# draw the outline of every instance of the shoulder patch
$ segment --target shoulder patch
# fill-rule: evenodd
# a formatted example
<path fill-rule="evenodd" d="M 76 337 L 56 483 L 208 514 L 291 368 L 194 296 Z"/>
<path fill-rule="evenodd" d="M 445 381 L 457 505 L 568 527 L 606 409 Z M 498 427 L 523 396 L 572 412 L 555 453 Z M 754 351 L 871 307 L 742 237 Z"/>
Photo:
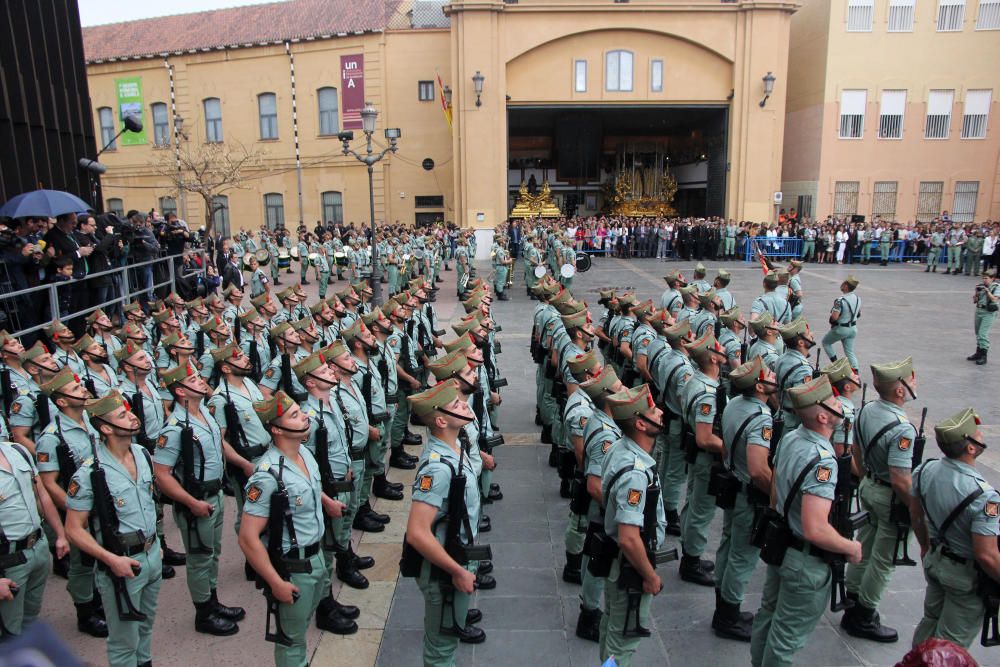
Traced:
<path fill-rule="evenodd" d="M 418 489 L 423 492 L 430 491 L 433 485 L 433 476 L 429 475 L 421 475 L 418 485 Z"/>
<path fill-rule="evenodd" d="M 265 373 L 265 377 L 269 379 L 274 377 L 275 373 L 275 371 L 273 367 L 269 367 Z"/>
<path fill-rule="evenodd" d="M 603 443 L 602 448 L 603 453 L 607 453 L 614 443 L 613 441 L 608 440 Z"/>
<path fill-rule="evenodd" d="M 167 443 L 167 439 L 166 435 L 160 435 L 157 440 L 157 448 L 161 448 L 165 447 Z"/>
<path fill-rule="evenodd" d="M 38 455 L 38 462 L 41 463 L 45 463 L 49 462 L 49 454 L 44 452 L 39 452 Z"/>
<path fill-rule="evenodd" d="M 260 497 L 262 493 L 262 489 L 256 485 L 251 485 L 247 492 L 247 499 L 251 502 L 256 502 Z"/>
<path fill-rule="evenodd" d="M 588 421 L 589 420 L 585 417 L 581 417 L 579 421 L 580 423 L 581 428 L 585 428 Z"/>
<path fill-rule="evenodd" d="M 904 437 L 899 439 L 898 446 L 900 450 L 905 451 L 909 450 L 911 443 L 911 439 Z"/>
<path fill-rule="evenodd" d="M 18 414 L 21 410 L 22 405 L 18 402 L 14 402 L 11 406 L 10 409 L 11 413 L 16 414 Z"/>
<path fill-rule="evenodd" d="M 642 490 L 638 489 L 629 489 L 628 492 L 627 501 L 629 506 L 637 506 L 642 498 Z"/>
<path fill-rule="evenodd" d="M 211 404 L 208 407 L 209 413 L 213 416 L 215 415 L 216 409 L 215 405 Z"/>
<path fill-rule="evenodd" d="M 80 490 L 80 486 L 76 480 L 71 480 L 70 484 L 67 490 L 67 495 L 70 497 L 75 497 Z"/>
<path fill-rule="evenodd" d="M 818 482 L 827 482 L 831 479 L 832 471 L 832 467 L 823 466 L 819 466 L 816 470 L 816 478 Z"/>
<path fill-rule="evenodd" d="M 992 502 L 987 502 L 984 507 L 984 512 L 986 516 L 991 517 L 995 517 L 1000 516 L 1000 503 Z"/>
<path fill-rule="evenodd" d="M 712 408 L 711 404 L 706 403 L 699 406 L 701 416 L 702 415 L 710 415 Z"/>
<path fill-rule="evenodd" d="M 431 452 L 429 455 L 429 460 L 433 461 L 437 461 L 441 458 L 439 453 L 435 452 Z"/>
<path fill-rule="evenodd" d="M 766 441 L 770 441 L 772 437 L 773 433 L 772 427 L 764 426 L 761 432 L 762 439 Z"/>

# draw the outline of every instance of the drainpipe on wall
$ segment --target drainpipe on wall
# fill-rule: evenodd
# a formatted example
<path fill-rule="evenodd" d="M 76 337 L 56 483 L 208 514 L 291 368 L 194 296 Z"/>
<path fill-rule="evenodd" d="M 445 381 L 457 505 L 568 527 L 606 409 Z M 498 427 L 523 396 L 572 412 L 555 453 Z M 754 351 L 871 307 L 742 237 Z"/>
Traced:
<path fill-rule="evenodd" d="M 285 49 L 289 59 L 292 109 L 292 117 L 297 183 L 298 219 L 300 225 L 304 223 L 303 204 L 302 167 L 300 153 L 299 136 L 297 122 L 297 107 L 295 73 L 294 57 L 291 50 L 291 43 L 285 40 Z"/>

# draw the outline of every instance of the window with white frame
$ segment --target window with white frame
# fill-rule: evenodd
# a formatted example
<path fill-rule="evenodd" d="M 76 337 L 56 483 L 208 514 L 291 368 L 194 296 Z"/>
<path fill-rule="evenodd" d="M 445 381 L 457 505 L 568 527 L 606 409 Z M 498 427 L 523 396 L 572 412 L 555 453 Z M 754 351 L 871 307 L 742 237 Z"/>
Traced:
<path fill-rule="evenodd" d="M 977 20 L 975 30 L 995 30 L 1000 29 L 1000 0 L 979 0 Z"/>
<path fill-rule="evenodd" d="M 652 92 L 663 92 L 663 61 L 658 59 L 651 61 L 650 77 L 651 79 L 650 84 Z"/>
<path fill-rule="evenodd" d="M 889 0 L 887 28 L 888 32 L 912 32 L 914 20 L 914 10 L 915 0 Z"/>
<path fill-rule="evenodd" d="M 941 207 L 943 192 L 943 182 L 936 181 L 934 182 L 920 182 L 919 186 L 916 217 L 918 222 L 928 222 L 939 216 L 941 211 Z"/>
<path fill-rule="evenodd" d="M 883 90 L 881 93 L 879 123 L 879 139 L 901 139 L 906 99 L 906 90 Z"/>
<path fill-rule="evenodd" d="M 853 215 L 857 213 L 860 187 L 860 183 L 856 181 L 837 181 L 835 184 L 834 201 L 834 209 L 833 214 L 838 217 Z"/>
<path fill-rule="evenodd" d="M 887 220 L 894 220 L 896 212 L 898 182 L 877 181 L 874 183 L 873 196 L 873 202 L 872 215 L 881 217 Z"/>
<path fill-rule="evenodd" d="M 954 90 L 931 90 L 928 98 L 927 113 L 925 129 L 925 139 L 948 139 L 950 128 L 950 122 L 954 96 Z"/>
<path fill-rule="evenodd" d="M 986 137 L 987 123 L 991 102 L 992 90 L 985 89 L 981 90 L 967 90 L 964 107 L 961 139 L 982 139 Z"/>
<path fill-rule="evenodd" d="M 937 31 L 960 31 L 964 20 L 965 0 L 939 0 L 937 22 Z"/>
<path fill-rule="evenodd" d="M 633 88 L 633 55 L 630 51 L 618 50 L 608 52 L 606 58 L 606 90 L 610 92 L 631 92 Z"/>
<path fill-rule="evenodd" d="M 284 218 L 283 195 L 278 193 L 268 193 L 264 195 L 265 217 L 268 229 L 275 229 L 284 226 Z"/>
<path fill-rule="evenodd" d="M 219 98 L 208 98 L 203 101 L 206 129 L 206 141 L 212 143 L 223 141 L 223 134 L 221 108 L 221 102 Z"/>
<path fill-rule="evenodd" d="M 433 101 L 435 98 L 435 85 L 434 81 L 430 80 L 428 81 L 418 81 L 418 101 Z"/>
<path fill-rule="evenodd" d="M 339 130 L 338 102 L 337 89 L 332 87 L 324 87 L 317 90 L 317 95 L 319 118 L 319 134 L 324 136 L 337 134 Z"/>
<path fill-rule="evenodd" d="M 574 60 L 574 91 L 578 93 L 585 92 L 587 91 L 587 60 Z"/>
<path fill-rule="evenodd" d="M 848 0 L 847 29 L 848 32 L 870 32 L 872 29 L 874 9 L 874 0 Z"/>
<path fill-rule="evenodd" d="M 166 103 L 153 103 L 151 106 L 153 125 L 154 146 L 169 146 L 171 136 L 168 112 Z"/>
<path fill-rule="evenodd" d="M 108 107 L 103 107 L 98 109 L 98 113 L 101 135 L 101 142 L 106 150 L 115 150 L 116 146 L 114 121 L 112 109 Z"/>
<path fill-rule="evenodd" d="M 275 93 L 263 93 L 258 96 L 260 134 L 261 140 L 272 140 L 278 138 L 278 124 L 276 98 Z"/>
<path fill-rule="evenodd" d="M 867 90 L 842 90 L 841 95 L 840 122 L 839 138 L 861 138 L 863 134 Z"/>
<path fill-rule="evenodd" d="M 957 181 L 955 184 L 954 197 L 951 212 L 951 217 L 954 222 L 965 223 L 973 222 L 975 216 L 979 185 L 979 181 Z"/>
<path fill-rule="evenodd" d="M 343 224 L 343 208 L 342 193 L 335 191 L 328 191 L 321 194 L 323 214 L 323 219 L 325 223 Z"/>

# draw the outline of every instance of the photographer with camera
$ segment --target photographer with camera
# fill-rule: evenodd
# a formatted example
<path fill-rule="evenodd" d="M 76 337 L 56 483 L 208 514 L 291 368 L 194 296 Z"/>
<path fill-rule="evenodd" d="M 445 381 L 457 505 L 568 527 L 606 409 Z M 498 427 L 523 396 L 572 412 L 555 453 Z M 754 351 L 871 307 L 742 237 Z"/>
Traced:
<path fill-rule="evenodd" d="M 81 247 L 92 247 L 92 253 L 88 260 L 90 274 L 105 272 L 112 268 L 112 261 L 120 257 L 124 247 L 123 240 L 115 235 L 113 224 L 102 214 L 100 222 L 92 215 L 87 214 L 78 219 L 77 230 L 74 235 Z M 81 307 L 85 308 L 91 305 L 100 305 L 104 308 L 103 304 L 115 296 L 111 276 L 105 275 L 88 279 L 84 285 L 84 293 L 86 300 Z"/>
<path fill-rule="evenodd" d="M 10 221 L 7 227 L 0 230 L 0 256 L 7 273 L 8 291 L 17 291 L 36 286 L 39 282 L 39 267 L 43 257 L 43 244 L 38 243 L 38 230 L 46 223 L 44 219 L 27 217 Z M 13 312 L 9 309 L 14 305 L 11 301 L 5 303 L 5 313 L 8 319 L 16 315 L 16 323 L 7 322 L 4 326 L 9 329 L 29 328 L 35 325 L 39 319 L 38 305 L 32 301 L 30 294 L 17 298 L 17 309 Z M 25 340 L 29 345 L 34 342 L 35 334 L 28 334 Z"/>
<path fill-rule="evenodd" d="M 132 238 L 127 240 L 129 247 L 129 263 L 140 263 L 149 261 L 157 257 L 160 252 L 160 246 L 143 214 L 133 209 L 128 212 L 127 221 Z M 130 271 L 131 277 L 130 283 L 141 290 L 138 296 L 139 302 L 147 313 L 153 285 L 153 272 L 152 265 L 147 265 L 136 267 Z"/>
<path fill-rule="evenodd" d="M 983 282 L 977 285 L 973 301 L 976 306 L 974 326 L 977 342 L 976 353 L 966 358 L 971 361 L 975 361 L 977 365 L 985 365 L 987 361 L 987 354 L 990 346 L 989 339 L 989 333 L 997 318 L 997 314 L 1000 309 L 1000 286 L 996 283 L 997 269 L 982 271 Z"/>

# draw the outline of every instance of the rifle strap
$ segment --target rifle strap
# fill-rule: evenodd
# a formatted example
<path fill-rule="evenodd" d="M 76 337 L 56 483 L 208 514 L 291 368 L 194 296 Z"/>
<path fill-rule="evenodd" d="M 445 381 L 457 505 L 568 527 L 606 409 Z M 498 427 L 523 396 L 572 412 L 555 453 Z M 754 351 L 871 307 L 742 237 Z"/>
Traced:
<path fill-rule="evenodd" d="M 866 457 L 877 442 L 891 430 L 901 423 L 897 420 L 884 425 L 871 440 L 867 440 L 861 439 L 862 446 Z M 860 410 L 857 421 L 860 427 Z M 861 432 L 859 427 L 858 432 L 859 437 Z"/>
<path fill-rule="evenodd" d="M 668 376 L 661 391 L 661 403 L 667 404 L 666 398 L 671 386 L 673 380 L 681 369 L 685 367 L 683 361 L 675 367 Z"/>
<path fill-rule="evenodd" d="M 298 542 L 290 509 L 291 505 L 289 500 L 284 517 L 280 517 L 288 534 L 290 547 L 293 551 L 298 549 Z M 276 481 L 277 485 L 277 493 L 287 495 L 287 491 L 283 479 L 283 473 L 285 461 L 285 457 L 281 456 L 278 463 L 278 470 L 276 473 L 273 466 L 269 467 L 268 471 Z M 271 548 L 280 549 L 280 545 Z M 272 521 L 275 517 L 269 517 Z"/>
<path fill-rule="evenodd" d="M 729 447 L 730 450 L 728 468 L 730 471 L 734 469 L 735 450 L 741 439 L 745 430 L 754 419 L 762 415 L 762 413 L 756 413 L 748 416 L 739 427 Z"/>
<path fill-rule="evenodd" d="M 926 465 L 917 472 L 917 496 L 928 522 L 937 530 L 938 536 L 938 540 L 951 550 L 946 537 L 947 531 L 957 519 L 965 509 L 983 493 L 983 489 L 978 486 L 966 496 L 962 500 L 951 512 L 945 519 L 939 527 L 933 519 L 927 509 L 924 496 L 921 489 L 919 480 Z"/>
<path fill-rule="evenodd" d="M 635 469 L 635 465 L 634 464 L 629 464 L 616 471 L 610 478 L 607 485 L 607 492 L 604 498 L 607 498 L 611 496 L 614 486 L 621 477 Z M 650 476 L 650 469 L 645 470 L 645 475 L 647 478 L 647 487 L 651 486 L 658 485 L 658 478 L 655 474 Z"/>
<path fill-rule="evenodd" d="M 348 453 L 353 448 L 353 442 L 354 430 L 345 403 L 340 395 L 341 383 L 338 383 L 332 392 L 344 419 L 344 426 L 347 443 Z"/>

